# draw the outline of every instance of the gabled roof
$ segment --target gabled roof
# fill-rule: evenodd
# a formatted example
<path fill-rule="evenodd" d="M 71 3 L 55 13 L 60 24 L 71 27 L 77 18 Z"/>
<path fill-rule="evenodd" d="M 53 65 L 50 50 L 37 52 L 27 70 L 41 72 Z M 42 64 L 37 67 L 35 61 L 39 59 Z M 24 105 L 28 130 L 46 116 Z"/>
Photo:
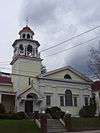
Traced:
<path fill-rule="evenodd" d="M 68 70 L 72 72 L 81 78 L 88 82 L 92 82 L 92 80 L 91 80 L 87 77 L 81 73 L 70 66 L 65 66 L 67 67 L 63 67 L 52 71 L 50 71 L 43 75 L 43 77 L 46 77 L 53 74 L 66 70 Z"/>
<path fill-rule="evenodd" d="M 99 81 L 95 81 L 92 85 L 92 90 L 95 91 L 100 91 L 100 79 Z"/>

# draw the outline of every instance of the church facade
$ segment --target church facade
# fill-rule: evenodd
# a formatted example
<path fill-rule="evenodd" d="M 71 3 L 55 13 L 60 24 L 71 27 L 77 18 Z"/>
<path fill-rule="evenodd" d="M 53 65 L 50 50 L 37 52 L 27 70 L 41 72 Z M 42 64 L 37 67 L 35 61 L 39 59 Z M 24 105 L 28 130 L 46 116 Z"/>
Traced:
<path fill-rule="evenodd" d="M 89 100 L 91 96 L 91 85 L 92 81 L 79 72 L 72 68 L 72 67 L 68 66 L 61 68 L 48 72 L 42 72 L 42 60 L 38 51 L 38 49 L 40 45 L 38 41 L 34 40 L 34 32 L 27 26 L 26 26 L 19 32 L 20 38 L 18 39 L 13 43 L 14 53 L 11 63 L 12 67 L 12 74 L 0 72 L 0 102 L 4 104 L 5 107 L 7 112 L 13 112 L 13 111 L 17 112 L 22 111 L 28 114 L 32 114 L 35 110 L 40 112 L 48 107 L 56 106 L 60 107 L 63 111 L 71 113 L 74 117 L 79 115 L 79 111 L 83 105 L 87 105 L 89 104 Z"/>

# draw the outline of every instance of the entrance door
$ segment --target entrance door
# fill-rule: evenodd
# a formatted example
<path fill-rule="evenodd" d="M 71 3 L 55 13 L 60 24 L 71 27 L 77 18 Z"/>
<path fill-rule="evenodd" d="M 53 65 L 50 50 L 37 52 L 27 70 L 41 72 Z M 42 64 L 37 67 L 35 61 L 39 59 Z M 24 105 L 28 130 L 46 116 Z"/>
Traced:
<path fill-rule="evenodd" d="M 33 101 L 26 101 L 25 104 L 25 113 L 27 113 L 27 115 L 31 115 L 33 112 Z"/>

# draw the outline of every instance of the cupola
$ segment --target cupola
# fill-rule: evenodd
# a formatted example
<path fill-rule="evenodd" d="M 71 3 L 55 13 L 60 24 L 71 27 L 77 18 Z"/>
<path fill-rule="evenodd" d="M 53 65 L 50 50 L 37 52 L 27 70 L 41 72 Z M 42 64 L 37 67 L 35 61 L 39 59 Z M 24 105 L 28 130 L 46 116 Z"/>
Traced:
<path fill-rule="evenodd" d="M 23 29 L 19 32 L 20 38 L 21 39 L 33 39 L 34 32 L 30 29 L 31 28 L 26 25 L 27 26 L 23 27 Z"/>

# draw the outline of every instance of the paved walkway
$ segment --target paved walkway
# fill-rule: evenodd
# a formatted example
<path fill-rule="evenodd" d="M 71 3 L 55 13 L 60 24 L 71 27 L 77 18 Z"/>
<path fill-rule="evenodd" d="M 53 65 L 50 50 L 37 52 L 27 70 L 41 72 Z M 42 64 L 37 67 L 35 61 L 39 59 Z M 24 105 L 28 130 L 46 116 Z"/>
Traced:
<path fill-rule="evenodd" d="M 100 130 L 93 130 L 95 131 L 91 130 L 93 131 L 87 131 L 75 132 L 75 133 L 100 133 Z M 74 133 L 74 132 L 70 132 L 70 133 Z"/>

